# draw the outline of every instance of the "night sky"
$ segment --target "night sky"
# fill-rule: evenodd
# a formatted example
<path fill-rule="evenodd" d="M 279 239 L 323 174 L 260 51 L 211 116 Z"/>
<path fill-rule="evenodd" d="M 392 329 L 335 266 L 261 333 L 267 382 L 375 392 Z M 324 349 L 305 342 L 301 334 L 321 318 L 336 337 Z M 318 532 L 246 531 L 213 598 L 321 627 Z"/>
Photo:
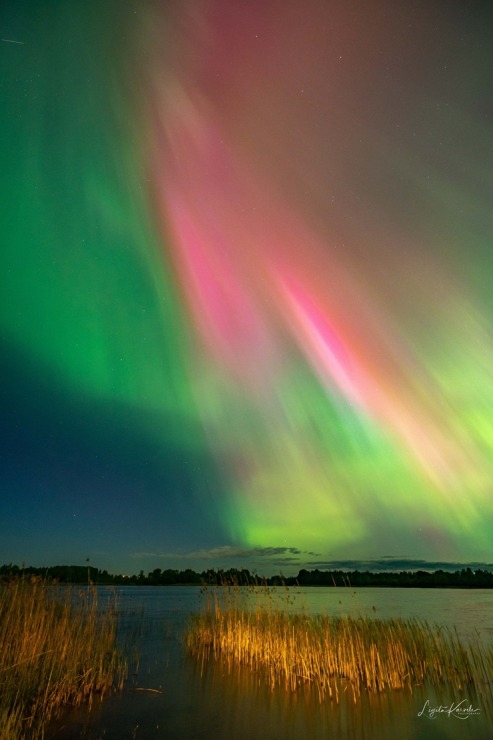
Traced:
<path fill-rule="evenodd" d="M 0 132 L 1 200 L 0 299 L 1 433 L 0 562 L 41 566 L 85 562 L 117 572 L 172 568 L 244 567 L 267 574 L 343 564 L 373 568 L 493 562 L 493 8 L 491 3 L 423 0 L 140 0 L 4 0 L 0 14 Z"/>

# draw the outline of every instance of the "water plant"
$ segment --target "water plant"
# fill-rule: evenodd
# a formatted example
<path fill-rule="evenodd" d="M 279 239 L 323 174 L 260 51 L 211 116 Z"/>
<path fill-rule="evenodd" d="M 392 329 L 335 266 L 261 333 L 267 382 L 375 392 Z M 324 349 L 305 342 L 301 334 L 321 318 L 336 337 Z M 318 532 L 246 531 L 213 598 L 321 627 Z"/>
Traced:
<path fill-rule="evenodd" d="M 4 740 L 43 737 L 47 725 L 65 705 L 77 706 L 86 701 L 89 707 L 96 696 L 100 699 L 114 687 L 121 688 L 126 671 L 124 659 L 116 648 L 117 623 L 114 599 L 107 599 L 105 604 L 98 603 L 98 589 L 90 587 L 77 590 L 47 582 L 38 577 L 16 579 L 0 584 L 0 725 Z"/>
<path fill-rule="evenodd" d="M 245 665 L 262 675 L 272 689 L 279 686 L 292 693 L 302 686 L 312 686 L 321 700 L 327 697 L 339 702 L 339 693 L 349 691 L 356 702 L 363 691 L 410 690 L 423 684 L 457 690 L 472 689 L 491 705 L 492 695 L 490 679 L 493 674 L 493 646 L 486 647 L 478 640 L 473 644 L 463 644 L 455 631 L 417 619 L 372 619 L 364 617 L 309 615 L 278 608 L 278 600 L 272 600 L 272 589 L 260 586 L 241 587 L 237 584 L 206 588 L 206 603 L 202 612 L 192 616 L 185 640 L 189 652 L 203 660 L 211 658 L 222 659 L 230 665 Z M 289 599 L 289 589 L 284 589 L 285 598 Z"/>

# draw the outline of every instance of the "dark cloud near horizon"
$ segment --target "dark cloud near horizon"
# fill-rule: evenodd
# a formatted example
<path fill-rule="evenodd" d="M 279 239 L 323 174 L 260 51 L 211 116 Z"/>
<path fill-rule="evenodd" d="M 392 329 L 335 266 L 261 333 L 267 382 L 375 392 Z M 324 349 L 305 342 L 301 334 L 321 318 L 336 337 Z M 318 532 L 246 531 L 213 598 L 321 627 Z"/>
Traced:
<path fill-rule="evenodd" d="M 276 557 L 282 555 L 309 555 L 316 557 L 318 553 L 308 551 L 304 551 L 294 547 L 257 547 L 244 550 L 236 556 L 241 557 L 241 554 L 245 554 L 250 557 L 260 556 L 261 557 Z M 285 558 L 290 560 L 294 560 L 297 558 Z"/>
<path fill-rule="evenodd" d="M 228 558 L 238 559 L 271 558 L 273 562 L 283 563 L 294 562 L 299 562 L 299 556 L 307 556 L 318 557 L 319 553 L 304 550 L 294 547 L 261 547 L 245 548 L 226 545 L 223 546 L 181 553 L 177 552 L 134 552 L 129 555 L 133 558 L 173 558 L 179 560 L 197 560 L 201 559 L 206 560 L 220 560 Z"/>
<path fill-rule="evenodd" d="M 390 570 L 394 571 L 427 570 L 441 570 L 450 571 L 461 570 L 468 567 L 472 569 L 493 568 L 493 563 L 489 563 L 474 561 L 470 562 L 430 561 L 422 559 L 400 558 L 396 558 L 392 556 L 382 556 L 381 558 L 369 560 L 342 560 L 320 561 L 309 561 L 304 564 L 307 569 L 318 568 L 318 569 L 335 570 L 381 571 Z"/>

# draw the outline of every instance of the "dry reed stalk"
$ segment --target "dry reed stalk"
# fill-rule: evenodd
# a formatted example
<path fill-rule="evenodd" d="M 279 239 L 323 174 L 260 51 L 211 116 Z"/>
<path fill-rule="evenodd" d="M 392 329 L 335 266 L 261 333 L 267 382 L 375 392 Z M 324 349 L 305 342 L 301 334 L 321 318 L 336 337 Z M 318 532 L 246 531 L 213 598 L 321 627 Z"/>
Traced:
<path fill-rule="evenodd" d="M 314 685 L 321 700 L 328 696 L 338 702 L 340 690 L 350 688 L 355 702 L 364 690 L 371 693 L 402 689 L 412 691 L 414 687 L 425 683 L 457 689 L 476 688 L 491 704 L 493 700 L 490 679 L 493 662 L 493 646 L 486 648 L 480 643 L 463 645 L 455 632 L 417 619 L 401 619 L 381 620 L 364 618 L 313 616 L 286 613 L 274 607 L 269 589 L 251 588 L 253 609 L 244 608 L 249 595 L 244 589 L 227 587 L 208 591 L 209 600 L 204 611 L 193 617 L 186 638 L 188 650 L 204 659 L 225 657 L 229 664 L 245 665 L 264 675 L 270 687 L 283 686 L 287 692 L 293 692 L 303 685 Z"/>
<path fill-rule="evenodd" d="M 49 584 L 38 578 L 30 578 L 0 584 L 0 724 L 2 728 L 2 738 L 42 737 L 46 726 L 64 704 L 78 705 L 86 701 L 90 704 L 96 694 L 101 698 L 114 686 L 122 686 L 125 670 L 124 661 L 115 649 L 116 631 L 116 613 L 113 606 L 102 609 L 98 605 L 96 589 L 84 589 L 77 594 L 73 590 Z"/>

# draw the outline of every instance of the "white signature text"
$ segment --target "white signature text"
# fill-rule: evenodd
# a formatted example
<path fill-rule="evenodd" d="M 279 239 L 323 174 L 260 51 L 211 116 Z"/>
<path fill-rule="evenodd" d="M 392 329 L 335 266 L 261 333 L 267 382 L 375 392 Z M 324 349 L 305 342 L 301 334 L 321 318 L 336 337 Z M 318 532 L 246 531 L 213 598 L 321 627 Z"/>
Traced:
<path fill-rule="evenodd" d="M 435 719 L 439 716 L 444 715 L 464 720 L 468 719 L 472 716 L 476 716 L 480 714 L 480 709 L 471 707 L 473 706 L 465 699 L 456 704 L 452 702 L 449 706 L 441 705 L 435 707 L 431 706 L 430 701 L 427 699 L 422 709 L 418 713 L 419 717 L 424 716 L 430 719 Z"/>

